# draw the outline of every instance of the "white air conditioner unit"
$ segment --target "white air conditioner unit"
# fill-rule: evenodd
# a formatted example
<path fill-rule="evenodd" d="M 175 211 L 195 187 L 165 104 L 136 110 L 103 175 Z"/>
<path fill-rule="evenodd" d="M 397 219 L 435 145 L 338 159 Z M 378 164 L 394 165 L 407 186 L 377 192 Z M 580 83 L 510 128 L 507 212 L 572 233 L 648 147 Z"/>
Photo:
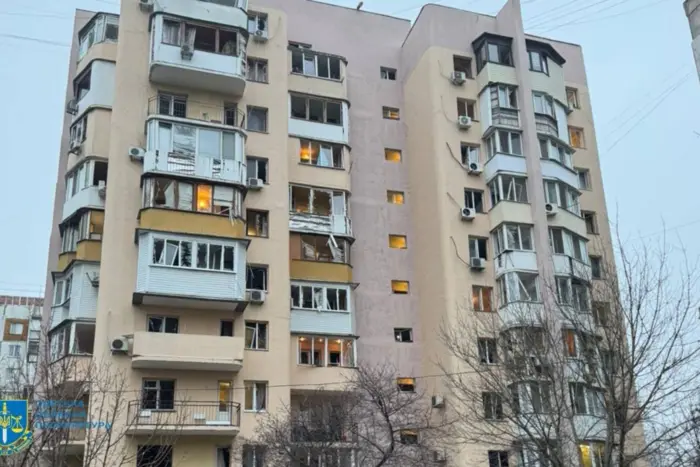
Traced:
<path fill-rule="evenodd" d="M 145 149 L 137 147 L 130 147 L 129 150 L 129 158 L 135 161 L 143 161 L 146 152 Z"/>
<path fill-rule="evenodd" d="M 446 453 L 444 451 L 436 450 L 434 451 L 433 452 L 433 461 L 437 463 L 446 463 L 447 459 Z"/>
<path fill-rule="evenodd" d="M 128 352 L 129 348 L 129 343 L 127 337 L 121 336 L 111 340 L 110 345 L 110 350 L 114 353 L 124 353 Z"/>
<path fill-rule="evenodd" d="M 69 152 L 74 154 L 78 156 L 81 155 L 82 151 L 82 143 L 79 141 L 71 141 L 70 144 L 68 153 Z"/>
<path fill-rule="evenodd" d="M 552 203 L 546 203 L 545 206 L 546 215 L 549 216 L 554 216 L 558 213 L 559 209 L 559 208 L 556 204 Z"/>
<path fill-rule="evenodd" d="M 458 127 L 459 129 L 466 130 L 470 129 L 472 125 L 472 121 L 471 117 L 464 115 L 462 115 L 458 117 L 458 123 L 457 121 Z"/>
<path fill-rule="evenodd" d="M 267 30 L 260 29 L 256 29 L 252 34 L 253 38 L 254 41 L 262 43 L 267 42 L 268 38 L 268 35 Z"/>
<path fill-rule="evenodd" d="M 440 408 L 444 407 L 445 403 L 444 401 L 444 397 L 440 395 L 439 395 L 432 396 L 431 402 L 433 408 Z"/>
<path fill-rule="evenodd" d="M 461 211 L 461 219 L 465 221 L 470 221 L 474 219 L 475 217 L 475 210 L 471 208 L 463 208 Z"/>
<path fill-rule="evenodd" d="M 484 269 L 486 261 L 482 258 L 477 257 L 474 257 L 470 258 L 470 267 L 473 269 Z"/>
<path fill-rule="evenodd" d="M 151 12 L 153 9 L 154 3 L 153 5 L 153 0 L 139 0 L 139 6 L 142 11 L 147 12 Z"/>
<path fill-rule="evenodd" d="M 76 100 L 72 98 L 66 105 L 66 112 L 72 115 L 76 115 L 78 111 L 78 104 Z"/>
<path fill-rule="evenodd" d="M 467 169 L 469 174 L 476 175 L 478 175 L 482 173 L 483 169 L 480 163 L 478 162 L 469 162 Z"/>
<path fill-rule="evenodd" d="M 193 46 L 188 43 L 186 43 L 181 46 L 181 58 L 184 60 L 191 60 L 193 56 Z"/>
<path fill-rule="evenodd" d="M 458 71 L 453 71 L 451 75 L 451 76 L 450 80 L 452 84 L 459 86 L 465 83 L 466 79 L 466 75 L 464 72 Z"/>
<path fill-rule="evenodd" d="M 262 290 L 253 289 L 247 291 L 247 298 L 249 302 L 256 304 L 264 304 L 266 296 L 266 291 Z"/>
<path fill-rule="evenodd" d="M 263 180 L 259 178 L 249 178 L 248 181 L 247 185 L 249 189 L 254 190 L 259 190 L 263 188 L 264 184 Z"/>

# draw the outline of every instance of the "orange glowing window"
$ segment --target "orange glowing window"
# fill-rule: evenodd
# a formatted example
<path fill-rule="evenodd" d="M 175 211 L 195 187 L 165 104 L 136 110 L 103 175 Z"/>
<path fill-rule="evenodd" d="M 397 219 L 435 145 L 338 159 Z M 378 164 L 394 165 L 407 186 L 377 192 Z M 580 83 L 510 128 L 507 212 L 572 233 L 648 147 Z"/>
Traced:
<path fill-rule="evenodd" d="M 204 212 L 211 212 L 212 208 L 212 197 L 213 187 L 208 185 L 197 185 L 197 211 Z"/>
<path fill-rule="evenodd" d="M 407 240 L 406 236 L 402 235 L 389 235 L 389 244 L 390 248 L 395 249 L 406 249 L 407 247 Z"/>
<path fill-rule="evenodd" d="M 409 292 L 409 283 L 408 281 L 396 280 L 392 280 L 391 282 L 392 292 L 396 294 L 408 294 Z"/>
<path fill-rule="evenodd" d="M 404 193 L 399 191 L 387 191 L 387 201 L 392 204 L 404 204 Z"/>
<path fill-rule="evenodd" d="M 577 357 L 577 350 L 575 334 L 574 330 L 562 330 L 563 338 L 566 355 L 570 357 Z"/>
<path fill-rule="evenodd" d="M 402 160 L 402 154 L 400 150 L 390 149 L 385 149 L 385 160 L 391 162 L 401 162 Z"/>

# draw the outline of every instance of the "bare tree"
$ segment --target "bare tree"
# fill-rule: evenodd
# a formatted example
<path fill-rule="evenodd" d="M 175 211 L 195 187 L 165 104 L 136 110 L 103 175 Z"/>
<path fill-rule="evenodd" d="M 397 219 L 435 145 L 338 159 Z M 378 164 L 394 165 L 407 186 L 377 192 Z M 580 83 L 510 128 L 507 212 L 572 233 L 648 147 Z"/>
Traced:
<path fill-rule="evenodd" d="M 47 345 L 32 376 L 18 370 L 8 390 L 14 391 L 13 397 L 29 399 L 32 442 L 30 446 L 13 455 L 0 457 L 0 467 L 56 467 L 84 465 L 109 467 L 135 465 L 137 458 L 145 457 L 155 465 L 160 460 L 173 457 L 170 449 L 136 452 L 128 446 L 128 438 L 138 436 L 139 444 L 170 446 L 176 443 L 184 422 L 193 418 L 183 410 L 170 411 L 167 417 L 159 417 L 157 412 L 150 412 L 141 395 L 131 388 L 127 373 L 109 362 L 96 361 L 89 355 L 65 355 L 60 358 L 52 358 Z"/>
<path fill-rule="evenodd" d="M 440 464 L 446 450 L 445 422 L 433 418 L 429 399 L 412 387 L 400 385 L 396 378 L 396 369 L 388 364 L 375 367 L 359 367 L 339 392 L 336 386 L 330 389 L 322 388 L 294 395 L 289 406 L 274 414 L 268 414 L 262 418 L 253 443 L 264 447 L 265 465 L 290 465 L 297 467 L 320 465 L 367 467 L 420 466 Z"/>
<path fill-rule="evenodd" d="M 652 459 L 672 452 L 678 441 L 687 437 L 691 429 L 686 413 L 700 386 L 700 346 L 698 342 L 698 269 L 683 259 L 672 264 L 668 248 L 622 246 L 617 253 L 618 273 L 611 254 L 591 267 L 583 257 L 577 259 L 554 254 L 547 269 L 554 272 L 551 280 L 513 270 L 500 277 L 492 313 L 476 313 L 460 308 L 456 322 L 443 325 L 440 337 L 449 351 L 465 367 L 465 371 L 446 375 L 459 421 L 454 429 L 463 442 L 498 444 L 509 457 L 516 456 L 527 465 L 571 466 L 626 467 L 649 465 Z M 495 260 L 505 270 L 512 259 L 506 251 Z"/>

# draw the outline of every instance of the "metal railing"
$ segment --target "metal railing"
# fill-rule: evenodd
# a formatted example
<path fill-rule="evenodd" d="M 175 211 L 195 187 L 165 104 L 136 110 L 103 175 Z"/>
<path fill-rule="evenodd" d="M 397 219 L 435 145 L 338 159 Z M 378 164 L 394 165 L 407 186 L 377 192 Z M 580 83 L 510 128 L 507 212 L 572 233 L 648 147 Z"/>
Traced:
<path fill-rule="evenodd" d="M 150 427 L 166 427 L 173 426 L 177 427 L 200 426 L 212 426 L 235 427 L 240 426 L 240 404 L 236 402 L 205 402 L 161 400 L 145 401 L 129 401 L 127 417 L 129 426 L 133 428 L 141 426 Z"/>
<path fill-rule="evenodd" d="M 182 96 L 164 94 L 152 97 L 148 101 L 148 115 L 159 115 L 168 116 L 193 120 L 193 123 L 200 122 L 212 123 L 229 126 L 237 128 L 244 128 L 246 115 L 235 103 L 218 105 L 213 105 L 209 103 L 195 101 Z"/>
<path fill-rule="evenodd" d="M 493 125 L 497 125 L 517 128 L 520 126 L 519 119 L 519 111 L 515 109 L 497 107 L 492 109 L 492 121 Z"/>

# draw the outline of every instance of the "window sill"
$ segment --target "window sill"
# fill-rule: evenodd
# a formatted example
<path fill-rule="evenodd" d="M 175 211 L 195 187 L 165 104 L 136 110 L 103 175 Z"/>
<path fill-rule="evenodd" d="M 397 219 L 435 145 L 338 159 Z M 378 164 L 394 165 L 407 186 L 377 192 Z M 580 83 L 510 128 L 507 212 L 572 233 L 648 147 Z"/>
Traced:
<path fill-rule="evenodd" d="M 311 311 L 321 313 L 328 313 L 345 314 L 349 314 L 352 312 L 349 310 L 334 310 L 320 309 L 322 310 L 311 308 L 291 307 L 292 312 L 293 311 L 297 310 L 298 311 Z"/>
<path fill-rule="evenodd" d="M 257 80 L 248 79 L 247 82 L 252 83 L 267 84 L 265 85 L 269 84 L 269 81 L 265 81 Z"/>
<path fill-rule="evenodd" d="M 331 123 L 327 122 L 313 121 L 306 118 L 291 116 L 288 118 L 295 120 L 305 121 L 311 123 L 327 125 L 341 127 L 344 125 L 341 123 Z"/>
<path fill-rule="evenodd" d="M 252 235 L 246 232 L 246 237 L 255 238 L 265 238 L 265 239 L 269 238 L 269 235 Z"/>
<path fill-rule="evenodd" d="M 318 79 L 332 82 L 340 84 L 344 81 L 342 77 L 335 79 L 337 78 L 326 77 L 322 77 L 314 75 L 308 75 L 303 73 L 292 71 L 290 71 L 290 75 L 298 76 L 306 78 Z"/>
<path fill-rule="evenodd" d="M 162 268 L 167 269 L 172 269 L 188 271 L 201 272 L 205 272 L 220 273 L 224 274 L 237 275 L 236 271 L 219 270 L 198 268 L 192 267 L 183 267 L 166 265 L 158 264 L 149 264 L 150 267 Z"/>
<path fill-rule="evenodd" d="M 548 72 L 540 70 L 537 70 L 530 68 L 529 67 L 529 71 L 536 73 L 544 74 L 545 75 L 549 77 L 551 75 Z"/>
<path fill-rule="evenodd" d="M 265 413 L 267 412 L 266 409 L 254 410 L 256 409 L 244 409 L 243 412 L 246 413 L 250 413 L 254 414 Z"/>
<path fill-rule="evenodd" d="M 247 351 L 265 352 L 267 352 L 270 350 L 268 349 L 263 349 L 247 348 L 247 347 L 243 349 Z"/>
<path fill-rule="evenodd" d="M 337 167 L 321 166 L 307 163 L 299 161 L 298 165 L 311 167 L 325 169 L 329 169 L 337 171 L 345 171 L 345 167 Z"/>
<path fill-rule="evenodd" d="M 299 367 L 310 368 L 328 368 L 349 369 L 357 369 L 357 366 L 353 366 L 333 365 L 317 365 L 311 364 L 297 363 L 298 368 Z"/>
<path fill-rule="evenodd" d="M 267 130 L 259 130 L 247 128 L 246 127 L 245 131 L 248 132 L 264 134 L 269 134 L 269 131 Z"/>

